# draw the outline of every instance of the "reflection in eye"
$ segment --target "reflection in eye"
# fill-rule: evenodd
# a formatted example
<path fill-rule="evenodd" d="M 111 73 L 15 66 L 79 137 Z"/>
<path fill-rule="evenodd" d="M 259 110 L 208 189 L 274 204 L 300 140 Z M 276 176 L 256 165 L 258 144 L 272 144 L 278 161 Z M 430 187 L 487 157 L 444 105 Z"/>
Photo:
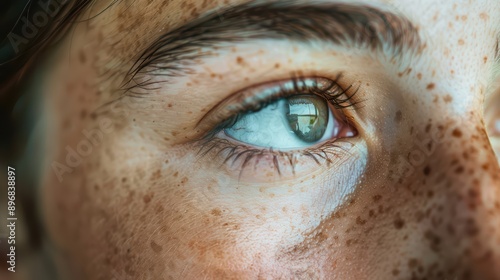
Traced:
<path fill-rule="evenodd" d="M 327 112 L 329 113 L 329 109 L 327 106 L 326 101 L 320 100 L 316 97 L 300 96 L 287 99 L 287 115 L 288 123 L 295 134 L 302 140 L 309 143 L 313 143 L 321 139 L 324 134 L 326 129 L 326 125 L 331 118 Z"/>
<path fill-rule="evenodd" d="M 299 95 L 288 98 L 279 100 L 256 112 L 251 112 L 244 115 L 230 128 L 225 129 L 226 134 L 237 140 L 251 145 L 265 147 L 271 147 L 280 149 L 297 148 L 309 146 L 312 144 L 336 137 L 339 131 L 339 123 L 334 120 L 331 110 L 324 99 L 313 95 Z"/>

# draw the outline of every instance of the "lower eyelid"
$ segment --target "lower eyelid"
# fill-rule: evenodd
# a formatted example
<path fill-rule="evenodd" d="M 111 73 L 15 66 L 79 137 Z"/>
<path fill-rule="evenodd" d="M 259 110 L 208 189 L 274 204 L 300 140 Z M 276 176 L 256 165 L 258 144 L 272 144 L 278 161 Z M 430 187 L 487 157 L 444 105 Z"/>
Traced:
<path fill-rule="evenodd" d="M 352 158 L 351 150 L 356 144 L 346 139 L 333 139 L 325 142 L 318 146 L 302 150 L 297 150 L 281 151 L 268 148 L 259 148 L 251 147 L 243 143 L 239 144 L 229 140 L 218 134 L 218 136 L 200 143 L 198 149 L 200 157 L 209 159 L 213 162 L 236 173 L 241 177 L 243 173 L 256 174 L 260 176 L 264 174 L 287 178 L 295 176 L 300 176 L 301 171 L 306 170 L 308 175 L 312 169 L 317 170 L 317 167 L 327 168 L 333 165 L 343 163 L 347 159 Z"/>

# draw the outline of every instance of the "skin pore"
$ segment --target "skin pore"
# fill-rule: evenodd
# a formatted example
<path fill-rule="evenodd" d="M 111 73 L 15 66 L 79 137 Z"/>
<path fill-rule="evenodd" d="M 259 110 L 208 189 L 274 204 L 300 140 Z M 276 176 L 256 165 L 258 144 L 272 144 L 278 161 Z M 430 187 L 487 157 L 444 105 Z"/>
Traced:
<path fill-rule="evenodd" d="M 334 1 L 280 1 L 274 12 L 297 5 L 325 5 L 322 9 L 364 14 L 386 12 L 393 31 L 406 27 L 400 47 L 390 46 L 390 37 L 368 40 L 376 46 L 358 40 L 362 33 L 379 35 L 383 25 L 357 29 L 339 44 L 325 39 L 330 34 L 304 39 L 291 39 L 278 32 L 265 36 L 256 31 L 223 33 L 221 42 L 190 46 L 190 60 L 173 68 L 167 62 L 177 55 L 175 46 L 163 52 L 159 62 L 137 68 L 154 53 L 148 48 L 168 33 L 212 11 L 222 22 L 234 20 L 226 9 L 239 9 L 243 1 L 138 0 L 134 1 L 95 1 L 44 64 L 43 70 L 44 118 L 48 125 L 40 139 L 45 139 L 42 190 L 43 218 L 61 279 L 366 279 L 500 279 L 500 177 L 498 135 L 491 127 L 500 109 L 500 94 L 494 73 L 498 52 L 500 3 L 496 1 L 360 1 L 355 3 Z M 327 155 L 315 148 L 316 160 L 296 149 L 292 161 L 275 150 L 253 158 L 243 156 L 226 159 L 228 149 L 199 140 L 229 117 L 219 105 L 224 101 L 242 103 L 238 97 L 256 87 L 270 87 L 276 83 L 315 76 L 335 81 L 346 93 L 354 105 L 334 112 L 345 115 L 357 134 L 334 142 L 338 147 L 325 147 Z"/>

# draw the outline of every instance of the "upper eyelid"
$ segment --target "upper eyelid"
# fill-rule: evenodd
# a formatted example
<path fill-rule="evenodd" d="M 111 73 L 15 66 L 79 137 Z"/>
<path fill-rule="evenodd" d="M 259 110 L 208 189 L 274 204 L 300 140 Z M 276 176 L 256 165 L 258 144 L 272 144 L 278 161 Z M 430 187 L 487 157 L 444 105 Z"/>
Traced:
<path fill-rule="evenodd" d="M 275 85 L 273 89 L 276 92 L 265 96 L 256 96 L 263 88 L 270 87 L 269 83 L 262 84 L 250 89 L 240 91 L 225 99 L 210 110 L 201 118 L 195 127 L 211 127 L 210 121 L 218 121 L 219 127 L 217 125 L 208 132 L 202 139 L 208 138 L 219 130 L 224 128 L 226 124 L 230 124 L 233 119 L 242 114 L 244 106 L 237 105 L 241 108 L 235 110 L 234 112 L 223 117 L 212 117 L 212 115 L 220 110 L 224 110 L 228 108 L 227 104 L 241 104 L 250 99 L 257 98 L 256 104 L 260 105 L 264 102 L 272 103 L 276 100 L 286 97 L 282 95 L 284 90 L 288 91 L 287 96 L 292 96 L 298 94 L 315 94 L 326 100 L 330 104 L 334 105 L 335 102 L 342 102 L 348 104 L 342 107 L 336 107 L 336 109 L 344 109 L 352 106 L 356 106 L 356 102 L 349 102 L 359 88 L 357 88 L 355 93 L 347 96 L 343 99 L 347 92 L 345 88 L 338 84 L 340 78 L 343 74 L 338 74 L 335 80 L 318 77 L 298 78 L 296 77 L 276 82 L 271 83 Z M 335 95 L 330 99 L 319 93 L 325 93 L 332 90 Z M 322 87 L 317 85 L 322 83 Z"/>

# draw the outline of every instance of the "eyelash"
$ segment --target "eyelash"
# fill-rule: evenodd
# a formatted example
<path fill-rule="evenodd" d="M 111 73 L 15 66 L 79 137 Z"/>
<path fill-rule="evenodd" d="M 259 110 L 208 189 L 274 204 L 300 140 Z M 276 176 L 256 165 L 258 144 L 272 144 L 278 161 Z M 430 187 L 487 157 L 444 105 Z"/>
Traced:
<path fill-rule="evenodd" d="M 235 144 L 226 139 L 217 138 L 216 135 L 225 129 L 232 126 L 245 114 L 251 112 L 256 112 L 275 102 L 280 99 L 300 94 L 313 94 L 325 99 L 331 105 L 336 109 L 342 112 L 346 109 L 352 107 L 356 109 L 360 103 L 352 100 L 361 87 L 354 88 L 352 84 L 344 89 L 338 83 L 343 74 L 338 74 L 335 80 L 327 79 L 330 84 L 323 88 L 319 86 L 316 81 L 311 85 L 306 85 L 306 79 L 301 77 L 292 78 L 293 88 L 280 87 L 276 93 L 266 99 L 261 101 L 257 104 L 243 105 L 233 114 L 210 131 L 197 142 L 200 146 L 198 153 L 202 158 L 211 152 L 213 152 L 217 158 L 225 153 L 222 164 L 230 163 L 232 167 L 241 157 L 242 161 L 240 169 L 240 175 L 249 164 L 253 158 L 256 165 L 263 157 L 271 157 L 272 161 L 275 170 L 281 177 L 282 173 L 280 166 L 280 162 L 289 163 L 292 169 L 292 173 L 295 174 L 296 157 L 301 156 L 305 156 L 311 158 L 320 167 L 323 161 L 328 167 L 333 161 L 334 157 L 339 158 L 341 152 L 348 153 L 348 149 L 337 144 L 338 139 L 334 139 L 326 142 L 317 147 L 312 147 L 297 151 L 277 151 L 272 148 L 257 148 L 242 144 Z M 350 122 L 347 115 L 344 120 L 348 125 Z"/>

